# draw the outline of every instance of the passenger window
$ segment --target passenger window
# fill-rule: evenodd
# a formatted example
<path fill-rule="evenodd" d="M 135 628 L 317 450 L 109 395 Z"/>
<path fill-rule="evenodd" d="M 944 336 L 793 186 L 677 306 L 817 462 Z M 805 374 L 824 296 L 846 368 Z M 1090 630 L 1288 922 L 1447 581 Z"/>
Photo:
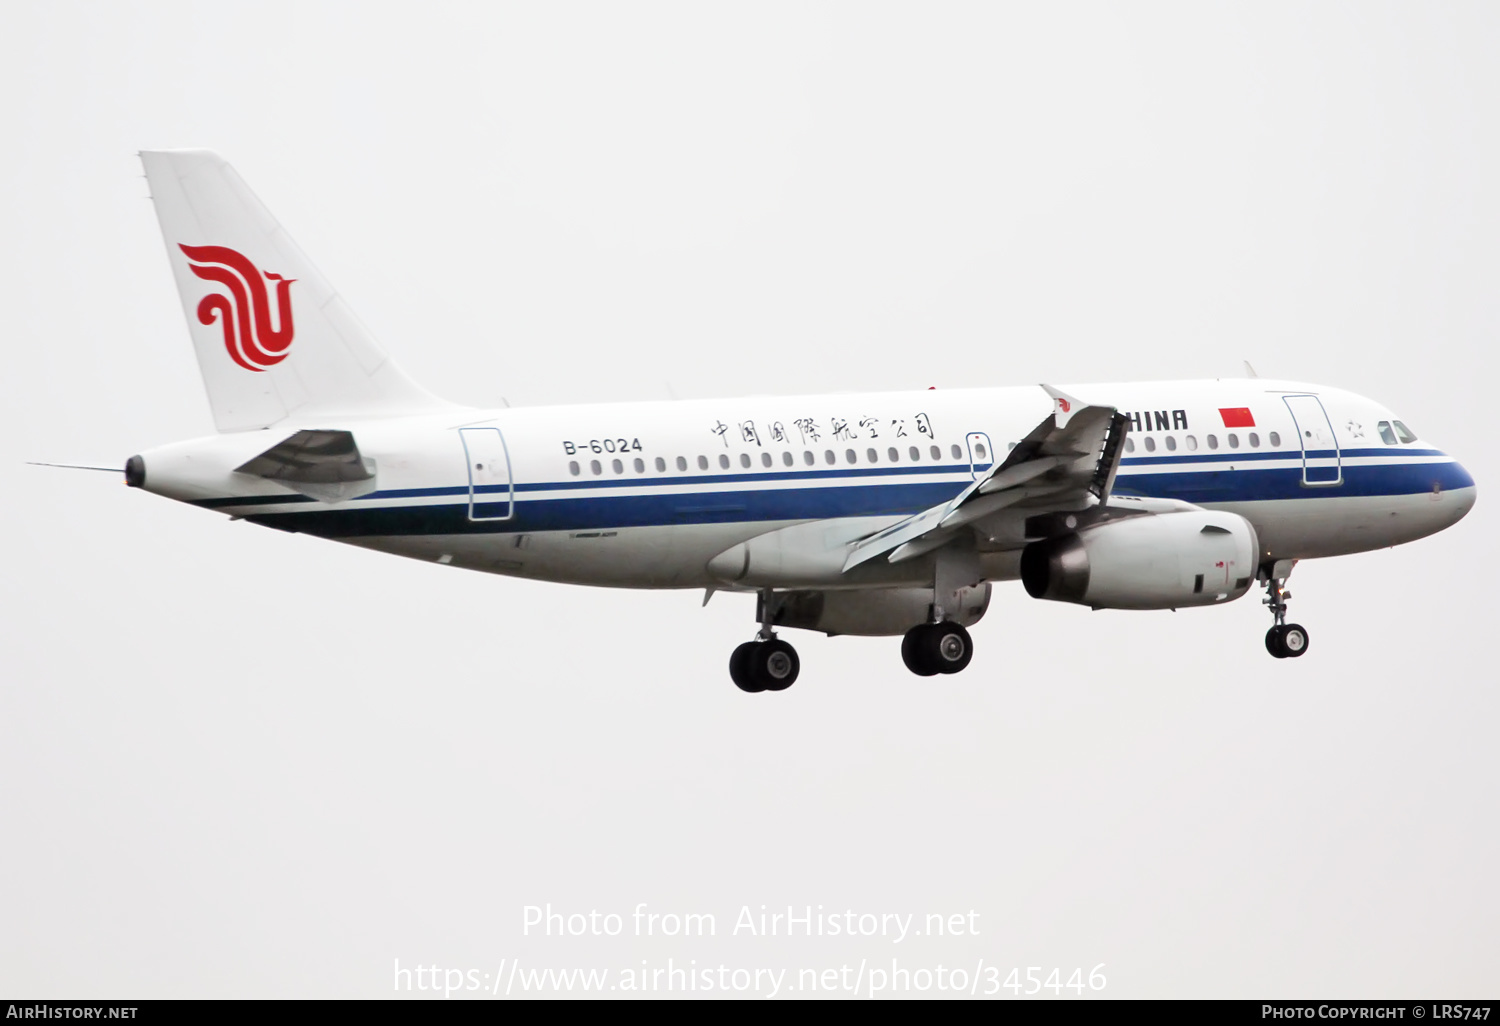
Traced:
<path fill-rule="evenodd" d="M 740 456 L 740 463 L 742 467 L 747 469 L 750 468 L 752 463 L 750 455 L 746 453 L 742 453 Z"/>
<path fill-rule="evenodd" d="M 568 466 L 571 475 L 576 477 L 580 475 L 580 464 L 576 461 L 570 461 Z"/>
<path fill-rule="evenodd" d="M 1132 454 L 1135 450 L 1135 444 L 1133 440 L 1127 437 L 1125 441 L 1125 451 Z"/>
<path fill-rule="evenodd" d="M 688 468 L 688 464 L 686 458 L 682 456 L 678 456 L 676 459 L 676 466 L 679 471 L 685 472 Z"/>
<path fill-rule="evenodd" d="M 1394 420 L 1393 424 L 1399 439 L 1403 443 L 1412 443 L 1417 441 L 1417 437 L 1402 421 Z"/>
<path fill-rule="evenodd" d="M 909 457 L 914 462 L 919 462 L 921 457 L 919 448 L 915 446 L 911 446 L 909 449 Z"/>
<path fill-rule="evenodd" d="M 622 474 L 624 471 L 624 467 L 622 461 L 618 459 L 614 459 L 612 462 L 612 469 L 615 474 Z"/>
<path fill-rule="evenodd" d="M 1239 448 L 1239 438 L 1237 434 L 1230 432 L 1227 437 L 1229 448 L 1234 449 Z"/>
<path fill-rule="evenodd" d="M 761 460 L 763 467 L 771 467 L 773 463 L 773 459 L 770 453 L 764 452 L 761 455 Z"/>
<path fill-rule="evenodd" d="M 1013 441 L 1008 443 L 1008 450 L 1014 450 L 1017 446 L 1016 442 Z"/>
<path fill-rule="evenodd" d="M 804 461 L 805 465 L 811 466 L 815 464 L 815 457 L 811 450 L 804 450 Z"/>
<path fill-rule="evenodd" d="M 899 450 L 894 447 L 890 447 L 888 450 L 888 458 L 892 463 L 899 462 Z"/>
<path fill-rule="evenodd" d="M 706 456 L 700 455 L 697 458 L 698 467 L 702 470 L 707 470 L 709 467 L 709 462 Z"/>
<path fill-rule="evenodd" d="M 847 449 L 845 454 L 846 460 L 849 464 L 855 464 L 857 460 L 857 455 L 854 449 Z"/>
<path fill-rule="evenodd" d="M 930 447 L 930 454 L 932 459 L 940 461 L 941 459 L 941 451 L 939 447 L 935 445 Z"/>
<path fill-rule="evenodd" d="M 1380 421 L 1377 426 L 1380 435 L 1385 444 L 1390 445 L 1397 445 L 1398 441 L 1394 431 L 1388 421 Z"/>
<path fill-rule="evenodd" d="M 785 466 L 790 467 L 794 465 L 794 457 L 790 451 L 784 451 L 782 455 L 783 463 Z"/>
<path fill-rule="evenodd" d="M 953 460 L 961 460 L 963 457 L 963 451 L 959 445 L 953 444 L 951 447 L 951 452 Z"/>
<path fill-rule="evenodd" d="M 721 454 L 718 458 L 718 462 L 721 469 L 729 469 L 730 465 L 729 457 L 725 454 Z"/>
<path fill-rule="evenodd" d="M 645 469 L 645 464 L 643 460 L 637 457 L 634 461 L 634 469 L 636 473 L 644 473 Z"/>
<path fill-rule="evenodd" d="M 1260 439 L 1258 434 L 1254 432 L 1250 432 L 1248 435 L 1248 441 L 1251 448 L 1259 448 L 1260 444 Z"/>
<path fill-rule="evenodd" d="M 977 444 L 975 447 L 976 456 L 981 460 L 987 459 L 987 450 L 985 445 L 981 444 Z"/>
<path fill-rule="evenodd" d="M 825 463 L 829 465 L 834 465 L 836 462 L 836 456 L 833 450 L 825 450 Z"/>
<path fill-rule="evenodd" d="M 665 459 L 661 457 L 657 457 L 654 462 L 656 471 L 659 473 L 666 471 L 667 467 Z"/>
<path fill-rule="evenodd" d="M 1156 450 L 1156 446 L 1154 438 L 1147 436 L 1144 440 L 1144 445 L 1147 452 L 1153 452 Z"/>
<path fill-rule="evenodd" d="M 593 475 L 597 476 L 602 473 L 602 468 L 601 463 L 597 460 L 592 460 L 590 463 L 590 468 Z"/>
<path fill-rule="evenodd" d="M 1198 447 L 1198 443 L 1196 437 L 1190 434 L 1185 436 L 1185 446 L 1188 451 L 1196 451 Z"/>
<path fill-rule="evenodd" d="M 1278 432 L 1272 430 L 1267 437 L 1272 448 L 1281 446 L 1281 440 Z"/>
<path fill-rule="evenodd" d="M 873 448 L 867 449 L 867 457 L 870 463 L 874 464 L 878 462 L 878 452 Z"/>
<path fill-rule="evenodd" d="M 1175 451 L 1177 447 L 1176 437 L 1169 435 L 1165 437 L 1165 444 L 1168 451 Z"/>
<path fill-rule="evenodd" d="M 1217 436 L 1213 434 L 1207 434 L 1206 439 L 1207 445 L 1210 450 L 1217 450 L 1219 446 Z"/>

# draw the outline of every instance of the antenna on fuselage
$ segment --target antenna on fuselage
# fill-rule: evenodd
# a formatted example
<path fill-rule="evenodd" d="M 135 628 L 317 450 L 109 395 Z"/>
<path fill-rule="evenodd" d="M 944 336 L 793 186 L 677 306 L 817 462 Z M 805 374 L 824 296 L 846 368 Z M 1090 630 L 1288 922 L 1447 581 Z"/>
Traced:
<path fill-rule="evenodd" d="M 1249 378 L 1258 378 L 1259 376 L 1255 369 L 1248 360 L 1244 360 L 1243 364 L 1245 372 L 1245 376 Z"/>

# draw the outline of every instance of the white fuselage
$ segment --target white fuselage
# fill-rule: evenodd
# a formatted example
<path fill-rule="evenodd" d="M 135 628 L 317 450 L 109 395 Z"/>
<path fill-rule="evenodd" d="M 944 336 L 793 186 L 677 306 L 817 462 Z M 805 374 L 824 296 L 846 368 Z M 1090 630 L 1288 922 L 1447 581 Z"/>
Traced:
<path fill-rule="evenodd" d="M 1051 398 L 1035 386 L 481 410 L 457 407 L 416 417 L 299 419 L 268 430 L 222 434 L 144 453 L 146 489 L 270 526 L 470 569 L 562 582 L 637 588 L 698 588 L 725 584 L 710 562 L 739 543 L 791 525 L 810 524 L 840 545 L 944 501 L 966 487 L 1052 411 Z M 1397 545 L 1440 531 L 1465 515 L 1475 501 L 1474 481 L 1453 458 L 1424 442 L 1391 439 L 1392 412 L 1372 401 L 1337 389 L 1260 379 L 1069 386 L 1067 391 L 1087 403 L 1113 406 L 1133 420 L 1114 490 L 1117 495 L 1175 499 L 1244 516 L 1254 526 L 1265 560 L 1316 558 Z M 322 502 L 234 469 L 298 427 L 351 429 L 376 470 L 377 489 L 347 502 Z M 880 564 L 847 576 L 820 566 L 795 571 L 780 586 L 850 587 L 931 582 L 931 570 L 916 563 Z M 990 536 L 981 547 L 986 578 L 1012 579 L 1024 537 L 1018 529 Z"/>

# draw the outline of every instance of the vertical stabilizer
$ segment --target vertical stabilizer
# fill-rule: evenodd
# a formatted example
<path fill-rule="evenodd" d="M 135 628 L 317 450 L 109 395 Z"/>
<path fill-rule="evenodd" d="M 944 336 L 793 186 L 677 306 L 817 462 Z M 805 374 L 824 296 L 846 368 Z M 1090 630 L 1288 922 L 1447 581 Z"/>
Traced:
<path fill-rule="evenodd" d="M 216 153 L 202 150 L 144 151 L 141 156 L 217 428 L 222 432 L 264 428 L 291 417 L 419 413 L 448 405 L 406 378 L 235 171 Z"/>

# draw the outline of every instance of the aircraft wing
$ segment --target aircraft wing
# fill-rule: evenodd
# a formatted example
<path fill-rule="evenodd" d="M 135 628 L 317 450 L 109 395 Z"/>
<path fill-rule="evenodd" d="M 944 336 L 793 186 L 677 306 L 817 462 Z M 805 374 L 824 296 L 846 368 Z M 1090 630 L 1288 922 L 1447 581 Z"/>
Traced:
<path fill-rule="evenodd" d="M 1022 508 L 1032 513 L 1083 509 L 1108 502 L 1122 451 L 1129 420 L 1111 407 L 1085 404 L 1048 385 L 1042 386 L 1054 400 L 1054 412 L 1012 449 L 1005 460 L 950 501 L 921 512 L 854 545 L 843 567 L 845 572 L 880 555 L 895 563 L 935 550 L 961 536 L 961 532 L 978 521 L 1011 508 Z"/>

